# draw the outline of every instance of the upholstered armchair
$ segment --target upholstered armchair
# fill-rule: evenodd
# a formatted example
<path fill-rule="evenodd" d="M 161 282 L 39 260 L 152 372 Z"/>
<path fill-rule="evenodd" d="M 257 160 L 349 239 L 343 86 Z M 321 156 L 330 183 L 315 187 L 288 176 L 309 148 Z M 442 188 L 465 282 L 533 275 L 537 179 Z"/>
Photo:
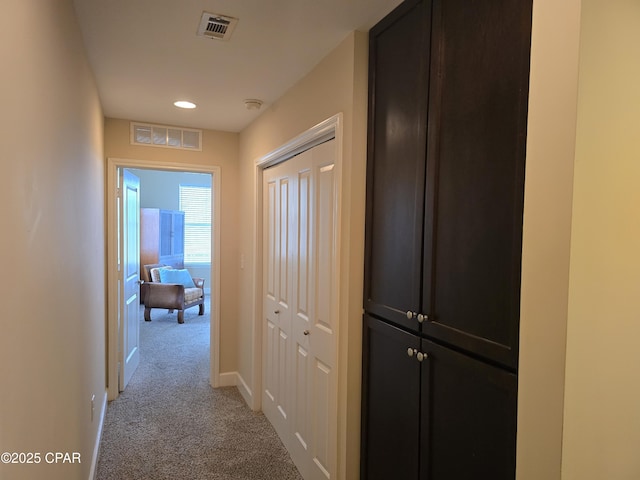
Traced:
<path fill-rule="evenodd" d="M 144 265 L 150 281 L 145 283 L 144 296 L 143 300 L 145 306 L 144 315 L 145 321 L 151 321 L 151 308 L 158 308 L 166 309 L 171 313 L 176 309 L 178 323 L 184 323 L 184 309 L 199 305 L 199 315 L 204 315 L 204 279 L 191 277 L 186 269 L 175 269 L 159 264 L 151 265 Z"/>

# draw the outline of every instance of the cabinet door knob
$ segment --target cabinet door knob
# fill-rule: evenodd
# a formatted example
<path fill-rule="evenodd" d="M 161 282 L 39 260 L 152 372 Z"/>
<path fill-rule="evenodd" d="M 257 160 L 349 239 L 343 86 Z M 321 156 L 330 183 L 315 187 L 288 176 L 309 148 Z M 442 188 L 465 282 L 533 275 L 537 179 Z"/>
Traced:
<path fill-rule="evenodd" d="M 280 312 L 280 310 L 276 310 L 275 309 L 274 314 L 279 314 Z"/>
<path fill-rule="evenodd" d="M 429 319 L 428 315 L 424 314 L 418 314 L 418 316 L 417 318 L 419 323 L 423 323 L 423 322 L 428 320 Z"/>
<path fill-rule="evenodd" d="M 414 315 L 413 312 L 409 311 L 408 312 L 407 310 L 406 315 L 408 319 L 412 319 Z"/>
<path fill-rule="evenodd" d="M 408 349 L 407 347 L 407 354 L 410 358 L 415 356 L 418 361 L 421 362 L 429 357 L 426 353 L 420 352 L 417 349 L 409 347 Z"/>
<path fill-rule="evenodd" d="M 303 336 L 304 335 L 306 336 L 310 334 L 310 331 L 308 330 L 304 330 L 303 332 Z"/>

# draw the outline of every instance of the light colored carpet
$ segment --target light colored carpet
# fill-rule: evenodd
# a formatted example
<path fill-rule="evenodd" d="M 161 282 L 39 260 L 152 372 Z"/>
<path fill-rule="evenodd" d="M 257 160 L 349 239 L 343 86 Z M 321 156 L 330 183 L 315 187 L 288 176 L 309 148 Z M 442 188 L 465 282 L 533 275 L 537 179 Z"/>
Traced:
<path fill-rule="evenodd" d="M 235 387 L 213 389 L 209 384 L 209 315 L 197 316 L 197 307 L 185 311 L 185 324 L 179 325 L 174 314 L 161 310 L 152 310 L 152 322 L 145 322 L 140 314 L 141 346 L 141 363 L 124 392 L 107 407 L 96 480 L 204 480 L 209 479 L 232 480 L 298 480 L 302 479 L 273 428 L 263 415 L 250 410 Z M 206 312 L 211 310 L 207 303 Z"/>

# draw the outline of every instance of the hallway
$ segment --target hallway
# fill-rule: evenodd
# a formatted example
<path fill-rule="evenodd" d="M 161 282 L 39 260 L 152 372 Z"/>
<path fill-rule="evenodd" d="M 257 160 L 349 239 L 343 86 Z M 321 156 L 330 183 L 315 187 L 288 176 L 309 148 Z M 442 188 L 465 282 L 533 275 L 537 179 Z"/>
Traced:
<path fill-rule="evenodd" d="M 206 301 L 205 316 L 197 316 L 198 308 L 185 310 L 185 324 L 178 325 L 176 315 L 160 310 L 152 310 L 152 322 L 144 322 L 140 313 L 141 362 L 130 383 L 118 399 L 110 403 L 107 409 L 97 471 L 97 480 L 136 479 L 222 479 L 227 480 L 268 479 L 297 480 L 301 478 L 274 430 L 262 413 L 251 412 L 235 387 L 212 389 L 208 381 L 209 363 L 209 323 L 210 301 Z"/>

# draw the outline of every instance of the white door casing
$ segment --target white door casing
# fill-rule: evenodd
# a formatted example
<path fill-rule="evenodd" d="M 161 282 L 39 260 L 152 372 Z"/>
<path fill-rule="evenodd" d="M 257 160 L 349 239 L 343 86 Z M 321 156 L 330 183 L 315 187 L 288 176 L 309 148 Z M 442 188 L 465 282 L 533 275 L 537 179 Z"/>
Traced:
<path fill-rule="evenodd" d="M 108 157 L 107 162 L 107 264 L 107 315 L 108 319 L 107 362 L 107 391 L 109 401 L 118 398 L 120 390 L 119 374 L 121 361 L 120 344 L 122 336 L 121 327 L 122 298 L 121 263 L 122 234 L 121 225 L 121 195 L 120 190 L 122 185 L 121 170 L 130 168 L 211 174 L 212 178 L 212 216 L 211 311 L 210 354 L 210 382 L 213 387 L 222 386 L 222 381 L 219 369 L 221 336 L 220 321 L 220 247 L 221 176 L 220 167 L 180 163 L 116 158 Z"/>
<path fill-rule="evenodd" d="M 335 478 L 337 433 L 337 386 L 336 371 L 337 319 L 334 294 L 337 235 L 337 206 L 335 164 L 335 141 L 330 141 L 303 152 L 287 161 L 264 171 L 264 257 L 265 307 L 263 409 L 276 428 L 304 479 L 322 479 Z M 271 301 L 277 288 L 289 288 L 286 321 L 278 323 L 270 318 L 270 309 L 278 310 Z M 273 280 L 284 278 L 277 268 L 283 268 L 282 254 L 276 261 L 277 245 L 282 249 L 282 238 L 284 210 L 288 221 L 287 281 L 278 283 Z M 286 423 L 282 416 L 272 419 L 277 405 L 286 405 Z M 286 338 L 286 342 L 276 342 L 276 338 Z M 283 199 L 288 200 L 288 206 L 283 206 Z M 287 396 L 280 400 L 276 395 Z"/>
<path fill-rule="evenodd" d="M 139 296 L 140 274 L 139 248 L 140 244 L 139 214 L 140 184 L 139 179 L 129 171 L 120 168 L 119 225 L 122 233 L 121 237 L 119 272 L 119 313 L 121 320 L 120 324 L 119 355 L 119 390 L 123 392 L 140 362 L 139 338 L 139 312 L 140 300 Z"/>

